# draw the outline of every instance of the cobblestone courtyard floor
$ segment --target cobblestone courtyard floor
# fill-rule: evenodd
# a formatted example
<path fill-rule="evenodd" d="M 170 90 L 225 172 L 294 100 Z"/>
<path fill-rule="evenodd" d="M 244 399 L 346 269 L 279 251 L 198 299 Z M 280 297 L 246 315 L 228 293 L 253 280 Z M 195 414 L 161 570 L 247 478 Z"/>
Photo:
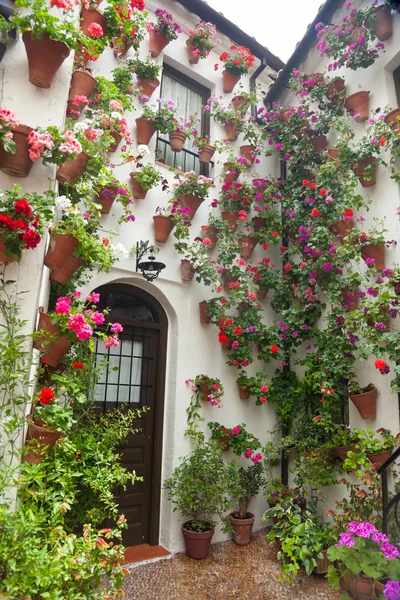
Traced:
<path fill-rule="evenodd" d="M 132 568 L 130 575 L 125 576 L 123 587 L 127 600 L 230 600 L 234 599 L 247 600 L 339 600 L 340 595 L 330 588 L 323 577 L 317 576 L 308 577 L 300 575 L 291 585 L 278 580 L 279 563 L 276 557 L 276 550 L 265 538 L 265 532 L 257 532 L 249 546 L 240 547 L 229 541 L 215 544 L 211 548 L 210 556 L 200 561 L 191 560 L 184 554 L 177 554 L 173 558 Z"/>

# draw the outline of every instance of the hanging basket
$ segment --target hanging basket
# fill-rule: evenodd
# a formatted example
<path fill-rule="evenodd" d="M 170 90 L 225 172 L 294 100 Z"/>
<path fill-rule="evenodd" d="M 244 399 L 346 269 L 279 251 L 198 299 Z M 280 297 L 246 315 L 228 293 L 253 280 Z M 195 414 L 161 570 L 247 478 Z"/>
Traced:
<path fill-rule="evenodd" d="M 248 399 L 250 396 L 250 391 L 248 388 L 241 386 L 240 382 L 239 384 L 238 382 L 239 397 L 243 400 Z"/>
<path fill-rule="evenodd" d="M 253 227 L 254 233 L 258 233 L 259 232 L 266 227 L 266 222 L 264 218 L 256 216 L 252 218 Z"/>
<path fill-rule="evenodd" d="M 239 216 L 238 212 L 223 211 L 221 214 L 223 220 L 229 222 L 229 228 L 231 232 L 235 232 L 237 228 L 237 224 L 238 216 Z"/>
<path fill-rule="evenodd" d="M 165 243 L 175 226 L 173 222 L 171 217 L 161 216 L 162 215 L 153 216 L 154 230 L 154 236 L 156 242 Z"/>
<path fill-rule="evenodd" d="M 169 37 L 162 32 L 157 29 L 150 30 L 150 43 L 149 48 L 150 54 L 152 58 L 157 58 L 164 49 L 170 42 Z"/>
<path fill-rule="evenodd" d="M 260 300 L 264 300 L 266 297 L 268 292 L 268 288 L 262 285 L 263 284 L 258 284 L 259 288 L 256 293 L 257 299 Z"/>
<path fill-rule="evenodd" d="M 329 85 L 326 92 L 326 97 L 329 99 L 333 99 L 340 95 L 344 100 L 345 88 L 345 81 L 341 78 L 335 78 Z"/>
<path fill-rule="evenodd" d="M 238 95 L 234 96 L 231 101 L 234 110 L 237 111 L 244 105 L 249 105 L 250 103 L 248 99 L 243 95 Z"/>
<path fill-rule="evenodd" d="M 361 389 L 362 393 L 358 394 L 349 394 L 349 397 L 353 403 L 356 407 L 359 413 L 363 419 L 371 419 L 376 417 L 376 409 L 377 389 L 374 384 L 369 384 L 369 385 Z"/>
<path fill-rule="evenodd" d="M 372 464 L 376 464 L 379 466 L 378 467 L 383 465 L 390 457 L 392 452 L 392 448 L 391 448 L 382 452 L 374 454 L 367 454 L 368 459 L 370 460 Z"/>
<path fill-rule="evenodd" d="M 241 77 L 240 75 L 236 75 L 232 73 L 232 72 L 228 70 L 224 70 L 222 73 L 223 81 L 223 92 L 228 94 L 232 92 L 237 83 L 240 81 Z"/>
<path fill-rule="evenodd" d="M 190 208 L 191 212 L 187 217 L 192 220 L 201 204 L 202 204 L 203 200 L 197 196 L 189 194 L 180 194 L 180 201 L 183 208 Z"/>
<path fill-rule="evenodd" d="M 238 276 L 233 277 L 229 276 L 225 276 L 224 279 L 223 284 L 223 288 L 226 293 L 229 293 L 231 288 L 230 289 L 230 284 L 232 283 L 236 283 L 238 280 Z"/>
<path fill-rule="evenodd" d="M 124 34 L 122 34 L 121 38 L 117 40 L 117 42 L 113 44 L 113 53 L 115 57 L 121 57 L 119 56 L 125 57 L 129 50 L 132 46 L 132 42 L 128 42 L 127 40 L 127 36 Z"/>
<path fill-rule="evenodd" d="M 190 261 L 186 259 L 182 259 L 181 262 L 181 277 L 183 281 L 190 281 L 194 278 L 195 270 L 193 266 Z"/>
<path fill-rule="evenodd" d="M 25 46 L 28 61 L 29 77 L 29 81 L 34 85 L 41 88 L 50 88 L 57 72 L 70 53 L 68 46 L 62 42 L 51 39 L 46 32 L 41 39 L 34 39 L 30 31 L 26 31 L 21 35 Z"/>
<path fill-rule="evenodd" d="M 151 139 L 156 132 L 152 125 L 152 122 L 143 118 L 136 118 L 136 131 L 137 145 L 148 145 Z"/>
<path fill-rule="evenodd" d="M 204 324 L 208 324 L 211 322 L 211 318 L 207 314 L 208 303 L 205 301 L 201 301 L 199 304 L 199 309 L 200 323 Z"/>
<path fill-rule="evenodd" d="M 68 99 L 68 109 L 78 112 L 82 111 L 85 105 L 83 102 L 76 104 L 74 102 L 76 96 L 85 96 L 88 100 L 94 92 L 97 81 L 92 75 L 84 71 L 74 71 L 72 75 L 70 89 Z M 75 116 L 78 118 L 79 114 Z"/>
<path fill-rule="evenodd" d="M 312 143 L 314 152 L 317 153 L 323 152 L 327 147 L 327 139 L 325 135 L 319 135 L 312 138 Z"/>
<path fill-rule="evenodd" d="M 200 149 L 199 150 L 199 159 L 200 163 L 205 164 L 209 164 L 209 163 L 215 152 L 215 147 L 212 146 L 208 144 L 206 144 Z"/>
<path fill-rule="evenodd" d="M 368 119 L 369 115 L 369 91 L 360 91 L 347 97 L 345 101 L 345 107 L 348 112 L 353 116 L 357 114 L 359 115 L 356 119 L 357 122 L 364 122 Z"/>
<path fill-rule="evenodd" d="M 45 266 L 51 269 L 60 269 L 64 264 L 67 258 L 71 257 L 76 246 L 78 246 L 79 242 L 77 238 L 70 234 L 51 234 L 49 245 L 44 261 Z"/>
<path fill-rule="evenodd" d="M 4 234 L 0 233 L 0 263 L 10 263 L 15 262 L 16 258 L 17 257 L 13 254 L 7 254 L 7 252 Z"/>
<path fill-rule="evenodd" d="M 16 145 L 16 153 L 14 154 L 5 151 L 4 147 L 0 143 L 0 170 L 8 175 L 14 177 L 23 178 L 28 176 L 33 163 L 29 156 L 29 152 L 28 137 L 33 128 L 25 125 L 17 125 L 11 129 L 13 135 L 13 139 Z"/>
<path fill-rule="evenodd" d="M 181 152 L 183 148 L 185 142 L 187 138 L 187 134 L 182 131 L 172 131 L 174 132 L 169 132 L 169 138 L 172 152 Z"/>
<path fill-rule="evenodd" d="M 145 199 L 148 190 L 144 190 L 143 188 L 135 176 L 135 173 L 131 173 L 130 176 L 131 185 L 132 189 L 132 195 L 134 199 Z"/>
<path fill-rule="evenodd" d="M 72 277 L 84 264 L 84 260 L 74 255 L 67 258 L 61 268 L 52 270 L 50 274 L 50 280 L 58 283 L 64 286 Z"/>
<path fill-rule="evenodd" d="M 224 178 L 225 180 L 229 180 L 234 182 L 237 181 L 238 177 L 239 177 L 240 173 L 239 171 L 233 171 L 232 167 L 233 167 L 232 163 L 228 162 L 224 164 L 223 169 L 226 174 L 225 174 Z"/>
<path fill-rule="evenodd" d="M 205 226 L 201 226 L 201 234 L 202 240 L 208 239 L 212 242 L 209 244 L 207 246 L 208 249 L 214 249 L 217 243 L 218 239 L 218 231 L 215 226 L 203 225 Z"/>
<path fill-rule="evenodd" d="M 79 177 L 85 173 L 87 168 L 87 164 L 90 158 L 88 154 L 82 152 L 74 159 L 68 158 L 59 166 L 56 174 L 56 178 L 59 183 L 63 185 L 66 185 L 75 183 Z"/>
<path fill-rule="evenodd" d="M 347 445 L 349 446 L 337 447 L 334 449 L 341 460 L 343 462 L 346 460 L 348 452 L 353 451 L 351 452 L 356 452 L 356 449 L 354 445 Z"/>
<path fill-rule="evenodd" d="M 51 430 L 39 425 L 33 421 L 29 422 L 25 445 L 26 447 L 30 448 L 27 453 L 23 455 L 22 462 L 26 462 L 29 464 L 40 464 L 55 444 L 62 434 L 62 432 Z"/>
<path fill-rule="evenodd" d="M 141 94 L 146 95 L 150 99 L 155 90 L 159 87 L 160 83 L 161 82 L 157 79 L 141 79 L 137 81 L 137 84 L 141 92 Z"/>
<path fill-rule="evenodd" d="M 104 214 L 109 214 L 114 202 L 117 195 L 118 187 L 117 185 L 109 185 L 104 187 L 94 200 L 95 203 L 101 205 L 101 214 L 106 215 Z"/>
<path fill-rule="evenodd" d="M 358 293 L 358 287 L 354 290 L 350 290 L 349 286 L 344 287 L 342 290 L 343 303 L 348 306 L 346 306 L 346 312 L 350 312 L 356 310 L 358 307 L 359 300 Z M 353 299 L 349 298 L 350 293 Z"/>

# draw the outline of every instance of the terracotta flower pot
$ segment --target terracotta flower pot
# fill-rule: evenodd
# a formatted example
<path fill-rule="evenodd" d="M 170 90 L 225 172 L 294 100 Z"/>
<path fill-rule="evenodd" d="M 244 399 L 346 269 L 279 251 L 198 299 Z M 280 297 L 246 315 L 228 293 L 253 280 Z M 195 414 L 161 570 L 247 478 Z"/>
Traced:
<path fill-rule="evenodd" d="M 373 28 L 377 37 L 380 42 L 383 42 L 389 39 L 392 35 L 392 24 L 391 11 L 389 6 L 380 6 L 375 8 L 375 12 L 377 20 L 377 24 Z"/>
<path fill-rule="evenodd" d="M 110 135 L 113 139 L 114 140 L 109 147 L 108 152 L 112 153 L 116 151 L 122 139 L 122 134 L 115 130 L 110 132 Z"/>
<path fill-rule="evenodd" d="M 375 244 L 367 244 L 362 246 L 361 253 L 365 260 L 367 258 L 372 258 L 375 260 L 374 265 L 377 270 L 383 270 L 385 267 L 385 249 L 384 244 L 379 245 Z"/>
<path fill-rule="evenodd" d="M 158 57 L 165 47 L 170 43 L 170 39 L 164 33 L 157 29 L 150 30 L 150 42 L 149 49 L 150 55 L 154 58 Z"/>
<path fill-rule="evenodd" d="M 258 233 L 259 232 L 266 227 L 266 222 L 264 218 L 256 216 L 252 218 L 253 227 L 254 233 Z"/>
<path fill-rule="evenodd" d="M 211 321 L 211 319 L 206 313 L 208 306 L 207 302 L 202 300 L 199 304 L 200 319 L 200 323 L 205 324 L 209 324 Z"/>
<path fill-rule="evenodd" d="M 370 157 L 368 158 L 362 159 L 356 162 L 353 168 L 354 174 L 358 177 L 362 187 L 370 187 L 376 184 L 376 157 Z"/>
<path fill-rule="evenodd" d="M 80 258 L 74 255 L 67 257 L 61 269 L 55 269 L 51 271 L 50 276 L 50 280 L 58 283 L 62 285 L 66 284 L 78 270 L 78 269 L 84 265 L 84 261 Z"/>
<path fill-rule="evenodd" d="M 343 303 L 348 306 L 346 306 L 346 312 L 350 312 L 357 309 L 358 307 L 359 300 L 358 295 L 358 288 L 352 290 L 351 291 L 349 285 L 342 289 L 342 291 Z M 351 297 L 349 297 L 349 294 L 351 294 Z"/>
<path fill-rule="evenodd" d="M 375 598 L 379 599 L 383 597 L 384 597 L 384 593 L 385 583 L 375 580 Z"/>
<path fill-rule="evenodd" d="M 370 419 L 376 417 L 376 407 L 377 389 L 374 384 L 370 384 L 362 389 L 362 393 L 358 394 L 349 394 L 349 397 L 353 403 L 356 407 L 359 413 L 363 419 Z"/>
<path fill-rule="evenodd" d="M 232 142 L 237 140 L 239 134 L 236 130 L 233 124 L 229 121 L 228 120 L 225 124 L 226 139 Z"/>
<path fill-rule="evenodd" d="M 241 258 L 247 259 L 251 257 L 254 250 L 258 242 L 259 241 L 255 238 L 250 236 L 245 235 L 240 238 L 241 245 L 240 252 L 240 253 Z"/>
<path fill-rule="evenodd" d="M 248 105 L 250 103 L 248 99 L 243 95 L 238 95 L 233 97 L 231 101 L 231 103 L 235 111 L 239 111 L 239 110 L 242 106 L 246 104 Z"/>
<path fill-rule="evenodd" d="M 88 73 L 84 71 L 74 71 L 72 75 L 70 89 L 68 99 L 68 108 L 78 112 L 81 112 L 85 105 L 84 103 L 80 103 L 76 104 L 74 102 L 75 96 L 80 95 L 85 96 L 88 100 L 94 92 L 97 81 L 93 76 Z"/>
<path fill-rule="evenodd" d="M 238 216 L 239 216 L 237 212 L 223 211 L 221 214 L 223 220 L 227 221 L 231 224 L 230 225 L 229 227 L 230 231 L 235 232 L 237 228 L 237 222 Z"/>
<path fill-rule="evenodd" d="M 230 284 L 238 281 L 238 277 L 237 276 L 233 277 L 229 276 L 225 276 L 223 282 L 223 287 L 225 292 L 228 293 L 230 290 Z"/>
<path fill-rule="evenodd" d="M 353 600 L 371 600 L 373 597 L 373 580 L 369 577 L 362 574 L 358 574 L 350 577 L 346 579 L 346 586 L 347 590 L 350 594 Z"/>
<path fill-rule="evenodd" d="M 356 449 L 354 445 L 350 445 L 348 446 L 336 447 L 335 450 L 337 454 L 343 463 L 346 460 L 348 452 L 351 451 L 355 453 Z"/>
<path fill-rule="evenodd" d="M 224 342 L 220 343 L 221 348 L 225 351 L 230 351 L 232 347 L 232 341 L 228 339 L 226 342 Z"/>
<path fill-rule="evenodd" d="M 16 258 L 17 257 L 13 254 L 7 254 L 7 251 L 5 242 L 5 238 L 4 234 L 0 233 L 0 263 L 8 263 L 15 262 Z"/>
<path fill-rule="evenodd" d="M 150 98 L 154 92 L 159 86 L 161 82 L 157 79 L 149 80 L 151 79 L 141 79 L 137 81 L 137 84 L 141 91 L 141 93 L 149 97 Z"/>
<path fill-rule="evenodd" d="M 193 218 L 203 201 L 202 199 L 194 195 L 188 194 L 181 194 L 180 197 L 180 201 L 183 208 L 189 208 L 191 211 L 190 215 L 188 215 L 190 220 Z"/>
<path fill-rule="evenodd" d="M 224 178 L 234 182 L 237 181 L 238 177 L 239 177 L 240 173 L 239 171 L 234 171 L 233 168 L 232 163 L 227 162 L 229 163 L 224 163 L 224 170 L 226 174 Z"/>
<path fill-rule="evenodd" d="M 38 425 L 38 424 L 33 421 L 29 422 L 25 445 L 32 448 L 22 457 L 22 462 L 26 462 L 30 464 L 40 464 L 60 437 L 62 433 L 61 431 L 54 431 Z"/>
<path fill-rule="evenodd" d="M 88 160 L 89 162 L 90 156 L 82 151 L 75 159 L 68 158 L 59 166 L 57 170 L 56 177 L 57 181 L 63 185 L 74 184 L 80 176 L 86 171 Z"/>
<path fill-rule="evenodd" d="M 113 42 L 113 53 L 115 57 L 121 56 L 124 57 L 132 46 L 132 42 L 128 42 L 127 40 L 127 36 L 124 34 L 122 34 L 121 38 L 116 41 L 118 42 Z"/>
<path fill-rule="evenodd" d="M 400 138 L 400 108 L 396 108 L 396 109 L 388 113 L 384 119 L 387 124 L 391 126 L 394 131 L 395 135 L 399 138 Z"/>
<path fill-rule="evenodd" d="M 219 438 L 218 443 L 218 444 L 224 452 L 228 451 L 230 447 L 230 440 L 232 435 L 231 430 L 221 425 L 220 430 L 221 431 L 222 431 L 224 435 Z"/>
<path fill-rule="evenodd" d="M 379 466 L 383 465 L 390 457 L 392 452 L 392 448 L 391 448 L 382 452 L 374 454 L 367 454 L 368 459 L 370 460 L 372 464 L 376 464 Z"/>
<path fill-rule="evenodd" d="M 323 152 L 327 147 L 327 139 L 325 135 L 319 135 L 312 138 L 312 140 L 313 148 L 315 152 Z"/>
<path fill-rule="evenodd" d="M 339 239 L 342 244 L 344 243 L 344 239 L 351 233 L 354 227 L 354 222 L 350 219 L 342 219 L 335 222 L 330 226 L 329 225 L 329 230 Z"/>
<path fill-rule="evenodd" d="M 256 148 L 252 145 L 244 145 L 240 147 L 240 150 L 241 156 L 245 158 L 252 164 L 254 163 L 254 159 L 253 155 Z"/>
<path fill-rule="evenodd" d="M 172 152 L 181 152 L 185 143 L 187 136 L 184 132 L 178 131 L 172 131 L 174 132 L 169 132 L 169 138 Z"/>
<path fill-rule="evenodd" d="M 109 185 L 104 187 L 94 200 L 95 203 L 101 205 L 101 214 L 109 214 L 117 194 L 118 186 L 114 185 Z"/>
<path fill-rule="evenodd" d="M 317 563 L 317 564 L 313 572 L 318 575 L 324 575 L 328 572 L 328 568 L 331 563 L 330 562 L 327 556 L 327 550 L 322 550 L 321 554 L 324 556 L 321 558 L 316 557 Z"/>
<path fill-rule="evenodd" d="M 253 513 L 247 513 L 252 516 L 243 519 L 239 518 L 234 514 L 231 515 L 231 521 L 233 529 L 234 529 L 233 540 L 236 544 L 241 546 L 248 545 L 251 541 L 251 536 L 255 517 Z"/>
<path fill-rule="evenodd" d="M 131 185 L 132 189 L 132 195 L 134 199 L 145 199 L 148 190 L 144 190 L 140 183 L 137 180 L 134 173 L 131 173 L 130 176 Z"/>
<path fill-rule="evenodd" d="M 332 81 L 329 85 L 327 89 L 326 96 L 329 99 L 335 98 L 339 95 L 343 96 L 344 99 L 345 85 L 345 81 L 341 78 L 337 78 Z"/>
<path fill-rule="evenodd" d="M 82 9 L 80 17 L 81 17 L 80 28 L 83 33 L 90 38 L 89 28 L 91 24 L 95 23 L 101 26 L 105 35 L 107 34 L 108 30 L 107 22 L 102 14 L 97 10 Z"/>
<path fill-rule="evenodd" d="M 182 259 L 181 262 L 181 277 L 183 281 L 190 281 L 194 278 L 195 270 L 190 261 L 186 259 Z"/>
<path fill-rule="evenodd" d="M 339 154 L 339 150 L 336 148 L 328 148 L 327 150 L 327 154 L 330 159 L 337 165 L 340 165 L 340 161 L 338 160 Z"/>
<path fill-rule="evenodd" d="M 209 553 L 212 538 L 214 533 L 214 529 L 204 532 L 196 532 L 188 530 L 185 527 L 190 524 L 190 521 L 187 522 L 182 525 L 182 531 L 185 541 L 186 553 L 190 558 L 198 560 L 206 558 Z"/>
<path fill-rule="evenodd" d="M 188 59 L 190 64 L 198 64 L 200 57 L 199 53 L 195 47 L 191 43 L 189 39 L 186 42 L 187 49 L 188 55 Z"/>
<path fill-rule="evenodd" d="M 202 394 L 201 400 L 205 402 L 209 402 L 209 400 L 208 396 L 212 394 L 212 391 L 209 389 L 207 384 L 205 383 L 201 383 L 199 387 Z"/>
<path fill-rule="evenodd" d="M 57 72 L 70 53 L 68 46 L 62 42 L 56 41 L 51 39 L 48 34 L 44 34 L 41 39 L 34 39 L 30 31 L 25 31 L 22 36 L 25 47 L 28 60 L 29 80 L 33 85 L 43 88 L 50 88 Z"/>
<path fill-rule="evenodd" d="M 162 243 L 166 242 L 175 225 L 170 217 L 158 215 L 153 216 L 154 228 L 154 235 L 155 241 Z"/>
<path fill-rule="evenodd" d="M 201 152 L 199 149 L 199 159 L 200 163 L 204 164 L 208 164 L 213 156 L 215 152 L 215 147 L 212 146 L 208 144 L 206 144 L 201 148 Z"/>
<path fill-rule="evenodd" d="M 137 141 L 136 139 L 138 145 L 148 145 L 151 139 L 156 131 L 152 126 L 152 122 L 143 118 L 137 118 L 136 121 L 137 134 L 136 132 Z"/>
<path fill-rule="evenodd" d="M 33 347 L 44 354 L 41 360 L 45 360 L 50 366 L 56 367 L 67 352 L 70 349 L 71 345 L 66 336 L 59 336 L 60 327 L 57 323 L 55 324 L 50 321 L 50 316 L 46 313 L 44 311 L 43 307 L 39 307 L 39 317 L 38 330 L 46 331 L 49 335 L 40 339 L 34 340 Z M 54 337 L 51 341 L 49 336 Z"/>
<path fill-rule="evenodd" d="M 250 394 L 250 390 L 248 388 L 241 386 L 242 385 L 238 383 L 239 395 L 240 399 L 244 400 L 249 398 Z"/>
<path fill-rule="evenodd" d="M 72 257 L 74 250 L 74 248 L 78 246 L 79 242 L 77 238 L 70 234 L 51 234 L 49 245 L 44 261 L 45 266 L 51 269 L 60 269 L 64 264 L 67 258 Z"/>
<path fill-rule="evenodd" d="M 24 125 L 18 125 L 12 129 L 13 139 L 16 145 L 16 153 L 14 154 L 5 151 L 4 147 L 0 144 L 0 170 L 5 173 L 13 177 L 18 177 L 20 178 L 27 177 L 33 164 L 33 163 L 29 156 L 28 136 L 32 130 L 31 127 Z"/>
<path fill-rule="evenodd" d="M 208 239 L 212 242 L 207 246 L 210 250 L 211 249 L 215 248 L 216 245 L 218 240 L 218 233 L 216 228 L 212 226 L 206 225 L 205 226 L 201 226 L 201 236 L 204 241 L 204 239 Z"/>
<path fill-rule="evenodd" d="M 240 81 L 241 77 L 240 75 L 236 75 L 230 71 L 225 69 L 222 73 L 223 81 L 223 92 L 226 93 L 231 93 L 233 90 L 236 84 Z"/>
<path fill-rule="evenodd" d="M 257 299 L 260 300 L 264 300 L 266 297 L 268 292 L 268 288 L 267 288 L 261 284 L 257 284 L 259 287 L 256 293 Z"/>
<path fill-rule="evenodd" d="M 369 116 L 369 91 L 359 91 L 347 97 L 345 101 L 345 107 L 350 114 L 354 116 L 356 114 L 360 115 L 356 119 L 357 122 L 363 122 L 367 120 Z"/>

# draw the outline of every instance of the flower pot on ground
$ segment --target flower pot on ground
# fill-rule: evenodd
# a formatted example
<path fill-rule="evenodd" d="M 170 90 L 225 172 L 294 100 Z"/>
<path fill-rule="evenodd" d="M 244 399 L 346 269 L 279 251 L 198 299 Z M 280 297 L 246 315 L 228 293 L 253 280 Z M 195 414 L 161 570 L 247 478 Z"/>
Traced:
<path fill-rule="evenodd" d="M 3 145 L 0 145 L 0 170 L 9 175 L 15 177 L 23 178 L 28 176 L 33 163 L 29 155 L 28 137 L 32 130 L 31 127 L 24 125 L 15 125 L 11 130 L 16 147 L 16 150 L 14 154 L 5 150 Z"/>
<path fill-rule="evenodd" d="M 160 83 L 161 82 L 157 79 L 141 79 L 137 81 L 137 84 L 142 94 L 146 96 L 150 99 L 155 90 L 159 87 Z"/>
<path fill-rule="evenodd" d="M 372 464 L 374 464 L 378 465 L 378 467 L 384 464 L 390 457 L 392 452 L 392 448 L 386 450 L 385 451 L 374 454 L 367 454 L 368 459 L 370 460 Z"/>
<path fill-rule="evenodd" d="M 209 163 L 215 152 L 215 147 L 208 144 L 204 144 L 200 150 L 199 148 L 199 162 L 203 164 L 209 164 Z"/>
<path fill-rule="evenodd" d="M 240 239 L 241 246 L 240 249 L 240 254 L 241 258 L 247 259 L 251 257 L 254 250 L 258 242 L 257 238 L 246 235 L 243 235 Z"/>
<path fill-rule="evenodd" d="M 357 115 L 354 119 L 358 122 L 363 122 L 367 120 L 369 116 L 369 91 L 359 91 L 347 97 L 345 101 L 345 107 L 350 114 L 354 116 Z"/>
<path fill-rule="evenodd" d="M 361 247 L 361 253 L 364 259 L 370 258 L 374 259 L 374 267 L 378 270 L 383 270 L 385 267 L 385 248 L 384 244 L 366 244 Z"/>
<path fill-rule="evenodd" d="M 76 112 L 81 112 L 85 104 L 84 102 L 75 103 L 75 96 L 84 96 L 89 100 L 95 90 L 96 80 L 91 74 L 85 71 L 74 71 L 72 75 L 67 105 L 69 109 L 71 109 Z M 75 116 L 78 118 L 79 114 Z"/>
<path fill-rule="evenodd" d="M 152 58 L 157 58 L 164 49 L 170 42 L 169 38 L 166 34 L 161 31 L 154 29 L 149 32 L 150 38 L 149 51 Z"/>
<path fill-rule="evenodd" d="M 385 117 L 385 122 L 392 127 L 396 136 L 400 138 L 400 108 L 396 108 L 396 109 L 388 113 Z"/>
<path fill-rule="evenodd" d="M 42 426 L 30 420 L 25 442 L 25 446 L 29 448 L 28 452 L 22 456 L 22 461 L 31 464 L 40 464 L 60 437 L 62 433 L 61 431 L 54 431 Z"/>
<path fill-rule="evenodd" d="M 365 387 L 360 389 L 360 393 L 356 394 L 349 394 L 349 397 L 353 403 L 356 407 L 359 413 L 363 419 L 368 419 L 375 418 L 376 414 L 376 407 L 377 389 L 374 384 L 370 384 Z"/>
<path fill-rule="evenodd" d="M 204 324 L 208 324 L 211 322 L 211 318 L 207 314 L 208 303 L 206 301 L 202 301 L 198 303 L 200 304 L 199 305 L 200 323 Z"/>
<path fill-rule="evenodd" d="M 373 28 L 375 32 L 376 36 L 381 43 L 387 40 L 391 37 L 393 32 L 392 27 L 392 21 L 390 7 L 388 6 L 380 6 L 375 8 L 375 12 L 377 23 Z"/>
<path fill-rule="evenodd" d="M 182 259 L 181 262 L 181 277 L 183 281 L 190 281 L 192 280 L 195 273 L 195 270 L 193 266 L 190 261 L 186 259 Z"/>
<path fill-rule="evenodd" d="M 237 83 L 241 80 L 241 75 L 237 75 L 228 70 L 224 70 L 222 73 L 223 81 L 223 92 L 228 94 L 232 92 Z"/>
<path fill-rule="evenodd" d="M 244 145 L 240 147 L 240 152 L 242 157 L 246 158 L 249 162 L 250 164 L 254 164 L 254 155 L 255 147 L 252 145 Z"/>
<path fill-rule="evenodd" d="M 25 47 L 28 60 L 29 80 L 33 85 L 43 88 L 50 88 L 57 72 L 70 53 L 68 46 L 62 42 L 51 39 L 46 32 L 41 39 L 35 39 L 30 31 L 24 31 L 22 37 Z"/>
<path fill-rule="evenodd" d="M 50 274 L 50 280 L 58 283 L 62 285 L 66 284 L 78 270 L 80 268 L 85 264 L 83 259 L 82 259 L 74 255 L 67 257 L 62 267 L 58 269 L 53 269 Z"/>
<path fill-rule="evenodd" d="M 235 128 L 233 123 L 229 121 L 228 120 L 225 124 L 225 128 L 226 138 L 227 140 L 232 142 L 237 140 L 239 133 Z"/>
<path fill-rule="evenodd" d="M 50 317 L 46 312 L 45 314 L 43 307 L 39 307 L 39 315 L 38 331 L 41 330 L 45 331 L 47 335 L 36 339 L 33 344 L 33 348 L 38 350 L 44 354 L 41 360 L 45 360 L 50 366 L 57 367 L 63 356 L 67 353 L 71 346 L 70 342 L 66 336 L 60 336 L 60 328 L 59 324 L 51 322 Z"/>
<path fill-rule="evenodd" d="M 238 212 L 223 211 L 221 214 L 223 220 L 224 220 L 230 223 L 229 227 L 230 231 L 235 232 L 237 228 Z"/>
<path fill-rule="evenodd" d="M 254 513 L 247 513 L 246 518 L 240 518 L 237 512 L 230 515 L 231 519 L 231 523 L 234 531 L 233 540 L 238 545 L 247 545 L 251 542 L 251 538 L 253 526 L 255 519 Z"/>
<path fill-rule="evenodd" d="M 327 147 L 327 139 L 325 135 L 319 135 L 312 138 L 312 142 L 313 146 L 315 152 L 323 152 Z"/>
<path fill-rule="evenodd" d="M 180 201 L 183 208 L 189 208 L 192 212 L 188 215 L 191 221 L 203 201 L 202 199 L 194 195 L 190 194 L 179 194 Z"/>
<path fill-rule="evenodd" d="M 346 590 L 350 593 L 353 600 L 371 600 L 373 597 L 373 580 L 365 575 L 361 574 L 357 575 L 354 575 L 346 579 Z"/>
<path fill-rule="evenodd" d="M 130 179 L 132 188 L 132 192 L 133 198 L 138 199 L 145 199 L 148 190 L 144 190 L 140 183 L 139 182 L 136 178 L 134 173 L 130 173 Z"/>
<path fill-rule="evenodd" d="M 162 243 L 166 242 L 175 225 L 171 217 L 167 216 L 156 215 L 153 216 L 154 230 L 154 235 L 155 241 Z"/>
<path fill-rule="evenodd" d="M 376 169 L 377 165 L 375 157 L 368 157 L 370 158 L 361 159 L 356 162 L 353 168 L 354 174 L 358 177 L 360 182 L 363 187 L 370 187 L 376 184 Z"/>
<path fill-rule="evenodd" d="M 326 96 L 330 99 L 334 98 L 339 95 L 343 95 L 343 99 L 344 97 L 345 85 L 345 81 L 341 78 L 335 78 L 329 85 L 327 89 Z"/>
<path fill-rule="evenodd" d="M 314 573 L 318 575 L 325 575 L 327 574 L 330 562 L 327 556 L 327 550 L 322 550 L 321 553 L 322 554 L 322 558 L 317 557 L 317 565 L 314 569 Z"/>
<path fill-rule="evenodd" d="M 49 245 L 44 261 L 45 266 L 51 269 L 60 269 L 64 264 L 67 258 L 71 257 L 75 249 L 79 242 L 72 234 L 51 234 Z"/>
<path fill-rule="evenodd" d="M 186 552 L 189 557 L 196 560 L 200 560 L 206 558 L 209 553 L 212 538 L 214 534 L 214 528 L 212 528 L 207 531 L 203 531 L 199 532 L 188 529 L 192 523 L 190 521 L 183 524 L 182 531 L 184 537 Z"/>
<path fill-rule="evenodd" d="M 56 175 L 56 178 L 59 183 L 63 185 L 66 185 L 75 183 L 79 177 L 85 173 L 90 156 L 82 151 L 75 159 L 69 158 L 58 167 Z"/>
<path fill-rule="evenodd" d="M 169 137 L 171 148 L 173 152 L 181 152 L 182 150 L 187 137 L 186 133 L 182 131 L 171 131 L 173 132 L 169 132 Z"/>
<path fill-rule="evenodd" d="M 143 118 L 136 118 L 136 137 L 137 145 L 143 145 L 147 146 L 152 138 L 156 131 L 152 126 L 152 122 Z"/>
<path fill-rule="evenodd" d="M 344 239 L 351 233 L 354 227 L 354 221 L 351 219 L 340 219 L 332 224 L 328 229 L 336 236 L 337 236 L 342 244 L 344 243 Z"/>
<path fill-rule="evenodd" d="M 101 25 L 100 26 L 106 36 L 108 29 L 107 23 L 104 17 L 100 11 L 96 10 L 83 9 L 80 16 L 81 20 L 80 25 L 81 30 L 86 36 L 91 37 L 90 26 L 93 24 Z"/>
<path fill-rule="evenodd" d="M 239 397 L 243 400 L 248 399 L 250 395 L 250 391 L 249 388 L 245 387 L 244 387 L 238 383 Z"/>

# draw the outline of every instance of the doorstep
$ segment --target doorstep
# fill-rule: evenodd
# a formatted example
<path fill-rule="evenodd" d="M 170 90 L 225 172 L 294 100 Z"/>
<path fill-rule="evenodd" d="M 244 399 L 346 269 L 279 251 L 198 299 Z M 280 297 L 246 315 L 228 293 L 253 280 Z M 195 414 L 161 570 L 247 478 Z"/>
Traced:
<path fill-rule="evenodd" d="M 155 546 L 151 546 L 147 544 L 141 544 L 143 545 L 133 546 L 125 548 L 125 556 L 126 564 L 132 564 L 161 558 L 165 557 L 170 556 L 170 552 L 163 547 L 159 545 Z"/>

